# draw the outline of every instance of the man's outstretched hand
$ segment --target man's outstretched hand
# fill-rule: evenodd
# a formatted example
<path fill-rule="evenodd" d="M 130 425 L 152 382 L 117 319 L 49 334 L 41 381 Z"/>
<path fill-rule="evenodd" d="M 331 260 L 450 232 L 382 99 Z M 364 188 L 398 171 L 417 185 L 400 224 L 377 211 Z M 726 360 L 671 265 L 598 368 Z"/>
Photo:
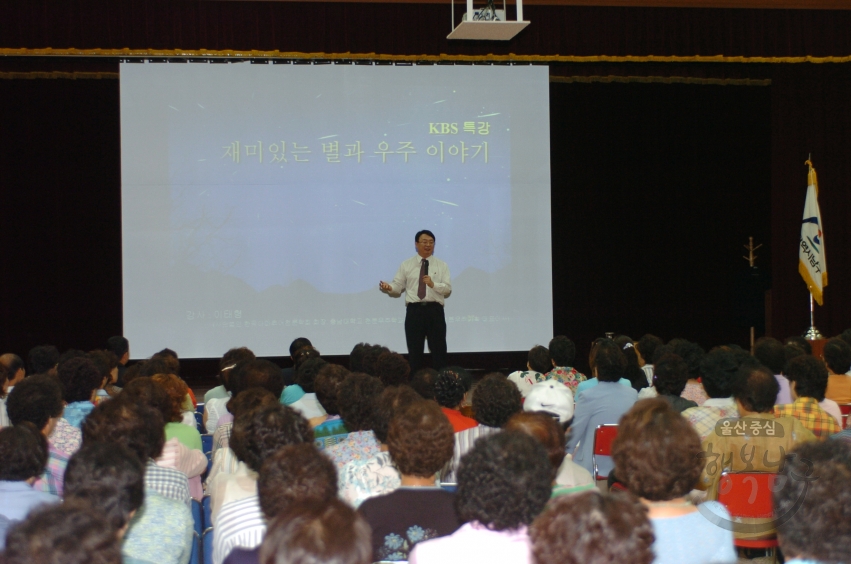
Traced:
<path fill-rule="evenodd" d="M 388 293 L 388 294 L 392 292 L 392 286 L 384 281 L 380 281 L 379 284 L 379 289 L 384 293 Z"/>

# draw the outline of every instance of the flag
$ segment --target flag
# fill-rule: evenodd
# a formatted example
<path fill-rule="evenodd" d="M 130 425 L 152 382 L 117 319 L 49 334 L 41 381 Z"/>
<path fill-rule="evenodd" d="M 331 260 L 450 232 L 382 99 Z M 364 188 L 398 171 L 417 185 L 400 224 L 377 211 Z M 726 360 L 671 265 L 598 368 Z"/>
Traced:
<path fill-rule="evenodd" d="M 819 207 L 817 199 L 818 189 L 816 172 L 809 160 L 805 163 L 809 165 L 808 180 L 808 185 L 803 216 L 799 246 L 799 271 L 814 299 L 819 305 L 823 305 L 823 289 L 828 283 L 823 230 Z"/>

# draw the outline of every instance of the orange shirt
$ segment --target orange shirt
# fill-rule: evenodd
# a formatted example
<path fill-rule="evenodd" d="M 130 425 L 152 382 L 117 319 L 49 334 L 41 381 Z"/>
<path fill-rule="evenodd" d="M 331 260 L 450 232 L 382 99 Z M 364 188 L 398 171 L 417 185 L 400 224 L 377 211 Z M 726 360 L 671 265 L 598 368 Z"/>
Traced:
<path fill-rule="evenodd" d="M 478 426 L 478 422 L 474 419 L 465 416 L 457 410 L 444 407 L 440 408 L 447 417 L 452 425 L 455 433 Z"/>
<path fill-rule="evenodd" d="M 827 388 L 825 393 L 825 397 L 834 401 L 840 404 L 851 403 L 851 376 L 845 375 L 839 375 L 833 374 L 829 376 Z"/>

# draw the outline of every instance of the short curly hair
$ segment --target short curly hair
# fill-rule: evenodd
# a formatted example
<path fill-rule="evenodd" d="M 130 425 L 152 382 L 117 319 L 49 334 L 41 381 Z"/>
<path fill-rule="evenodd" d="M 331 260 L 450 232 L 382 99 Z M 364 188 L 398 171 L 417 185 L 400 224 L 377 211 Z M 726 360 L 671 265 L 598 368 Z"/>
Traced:
<path fill-rule="evenodd" d="M 314 389 L 318 401 L 328 415 L 339 415 L 339 409 L 337 401 L 340 387 L 350 373 L 346 368 L 340 365 L 328 363 L 321 367 L 314 381 Z"/>
<path fill-rule="evenodd" d="M 743 406 L 747 411 L 759 413 L 772 413 L 780 387 L 771 369 L 759 363 L 755 359 L 750 362 L 744 363 L 740 368 L 733 381 L 732 388 L 732 394 Z"/>
<path fill-rule="evenodd" d="M 280 367 L 266 359 L 253 359 L 239 362 L 232 372 L 229 379 L 229 385 L 234 397 L 246 390 L 258 387 L 265 388 L 278 397 L 282 394 L 284 387 L 284 380 L 283 373 Z"/>
<path fill-rule="evenodd" d="M 229 412 L 235 417 L 245 412 L 260 408 L 278 405 L 281 401 L 273 393 L 263 388 L 252 388 L 241 393 L 229 401 L 226 406 Z"/>
<path fill-rule="evenodd" d="M 341 385 L 338 394 L 338 406 L 341 418 L 347 430 L 351 432 L 371 430 L 375 417 L 374 413 L 377 400 L 383 390 L 384 386 L 378 378 L 367 374 L 355 372 L 349 375 Z"/>
<path fill-rule="evenodd" d="M 47 441 L 43 434 L 32 423 L 24 422 L 19 424 L 0 429 L 0 472 L 0 481 L 23 481 L 42 475 L 48 460 L 48 450 Z"/>
<path fill-rule="evenodd" d="M 589 360 L 592 370 L 596 370 L 596 375 L 599 381 L 612 382 L 617 382 L 624 374 L 627 364 L 626 358 L 621 348 L 611 339 L 604 338 L 598 339 L 592 347 Z"/>
<path fill-rule="evenodd" d="M 784 341 L 784 344 L 793 344 L 804 350 L 805 354 L 812 355 L 812 347 L 809 341 L 805 338 L 799 335 L 787 337 Z"/>
<path fill-rule="evenodd" d="M 265 459 L 276 450 L 286 445 L 305 443 L 312 443 L 314 435 L 307 420 L 300 414 L 288 406 L 279 405 L 271 406 L 240 414 L 234 421 L 230 441 L 230 447 L 240 461 L 245 462 L 250 469 L 259 472 Z"/>
<path fill-rule="evenodd" d="M 28 365 L 30 374 L 40 374 L 45 373 L 56 367 L 59 361 L 60 354 L 57 348 L 52 345 L 39 345 L 31 349 L 28 353 Z"/>
<path fill-rule="evenodd" d="M 410 366 L 407 360 L 400 354 L 392 352 L 383 352 L 377 359 L 375 365 L 375 372 L 377 377 L 387 386 L 391 386 L 409 384 L 410 378 Z"/>
<path fill-rule="evenodd" d="M 59 380 L 63 387 L 63 398 L 66 403 L 71 403 L 91 400 L 93 392 L 101 386 L 103 378 L 94 363 L 85 357 L 75 357 L 59 365 L 58 372 Z"/>
<path fill-rule="evenodd" d="M 801 356 L 791 359 L 787 364 L 785 375 L 790 382 L 795 382 L 795 391 L 798 397 L 811 397 L 820 402 L 824 400 L 829 377 L 827 367 L 823 361 L 812 356 Z"/>
<path fill-rule="evenodd" d="M 664 395 L 679 396 L 684 390 L 689 378 L 688 366 L 682 358 L 675 354 L 666 354 L 659 359 L 654 365 L 654 385 L 659 395 Z"/>
<path fill-rule="evenodd" d="M 736 354 L 727 347 L 715 347 L 706 354 L 701 362 L 702 384 L 707 395 L 711 398 L 729 398 L 732 393 L 732 383 L 740 364 Z"/>
<path fill-rule="evenodd" d="M 182 421 L 183 405 L 188 392 L 188 387 L 182 379 L 173 374 L 158 374 L 151 377 L 152 382 L 157 385 L 162 387 L 168 394 L 171 404 L 171 408 L 166 422 L 178 422 Z"/>
<path fill-rule="evenodd" d="M 518 528 L 531 523 L 543 509 L 551 495 L 552 470 L 545 450 L 537 440 L 523 433 L 504 431 L 477 439 L 471 450 L 461 459 L 457 474 L 458 484 L 455 501 L 456 514 L 463 523 L 476 521 L 490 529 L 498 531 Z"/>
<path fill-rule="evenodd" d="M 26 378 L 14 387 L 6 401 L 6 408 L 9 419 L 14 426 L 25 421 L 31 423 L 41 430 L 45 428 L 51 418 L 61 418 L 64 408 L 62 387 L 55 378 L 46 374 L 40 374 Z"/>
<path fill-rule="evenodd" d="M 554 417 L 542 412 L 519 412 L 512 416 L 504 426 L 504 430 L 524 433 L 538 440 L 547 451 L 548 458 L 553 470 L 553 480 L 566 457 L 566 438 L 563 429 Z"/>
<path fill-rule="evenodd" d="M 302 388 L 305 393 L 315 393 L 314 384 L 316 376 L 321 369 L 328 363 L 319 356 L 314 358 L 310 358 L 299 364 L 296 371 L 295 380 L 298 385 Z"/>
<path fill-rule="evenodd" d="M 338 493 L 337 472 L 333 462 L 310 442 L 283 446 L 270 455 L 264 462 L 259 473 L 257 487 L 261 510 L 269 522 L 296 502 L 311 502 L 324 503 L 336 498 Z"/>
<path fill-rule="evenodd" d="M 615 467 L 614 472 L 632 493 L 651 501 L 665 501 L 686 495 L 696 485 L 703 466 L 700 438 L 692 425 L 663 398 L 654 398 L 639 401 L 620 419 L 617 436 L 612 445 L 612 456 Z"/>
<path fill-rule="evenodd" d="M 94 363 L 102 378 L 106 379 L 107 383 L 111 382 L 111 374 L 112 370 L 117 368 L 118 364 L 118 358 L 112 351 L 106 350 L 95 350 L 87 353 L 86 357 Z"/>
<path fill-rule="evenodd" d="M 762 337 L 756 341 L 754 348 L 753 356 L 761 363 L 770 369 L 775 375 L 779 374 L 783 371 L 786 360 L 784 345 L 778 340 L 771 337 Z"/>
<path fill-rule="evenodd" d="M 575 344 L 567 336 L 559 335 L 550 340 L 549 345 L 549 351 L 551 359 L 558 367 L 572 367 L 575 361 L 576 349 Z"/>
<path fill-rule="evenodd" d="M 485 376 L 476 387 L 472 401 L 472 405 L 475 419 L 481 424 L 491 427 L 501 427 L 515 414 L 522 410 L 522 396 L 516 385 L 500 373 L 492 373 Z"/>
<path fill-rule="evenodd" d="M 689 377 L 693 379 L 697 379 L 701 377 L 700 368 L 700 363 L 705 355 L 705 351 L 699 344 L 682 339 L 678 339 L 671 342 L 674 347 L 674 353 L 682 358 L 688 367 Z"/>
<path fill-rule="evenodd" d="M 356 344 L 351 351 L 349 357 L 349 369 L 353 372 L 363 372 L 363 359 L 366 352 L 371 345 L 370 344 L 361 342 Z"/>
<path fill-rule="evenodd" d="M 413 389 L 408 386 L 394 386 L 384 388 L 376 403 L 372 428 L 376 438 L 382 443 L 386 443 L 390 424 L 391 421 L 395 415 L 417 401 L 421 401 L 421 397 Z"/>
<path fill-rule="evenodd" d="M 443 368 L 438 374 L 434 384 L 434 388 L 435 398 L 439 405 L 452 409 L 457 408 L 463 400 L 466 389 L 463 381 L 457 372 L 447 368 Z"/>
<path fill-rule="evenodd" d="M 655 558 L 652 548 L 655 537 L 646 506 L 627 492 L 614 492 L 602 495 L 594 490 L 571 496 L 561 496 L 553 500 L 546 509 L 535 521 L 530 529 L 530 535 L 535 561 L 542 563 L 547 562 L 565 564 L 606 564 L 614 562 L 628 562 L 632 564 L 651 564 Z"/>
<path fill-rule="evenodd" d="M 773 495 L 775 517 L 778 521 L 777 530 L 783 552 L 789 557 L 796 557 L 830 564 L 848 562 L 848 551 L 851 544 L 851 517 L 849 511 L 851 500 L 851 447 L 847 442 L 839 440 L 828 440 L 823 442 L 804 443 L 788 454 L 777 478 L 777 484 L 783 484 Z"/>
<path fill-rule="evenodd" d="M 64 564 L 122 564 L 121 542 L 115 529 L 96 511 L 90 505 L 80 502 L 69 501 L 59 504 L 51 504 L 36 508 L 28 514 L 24 521 L 14 524 L 7 533 L 3 564 L 30 564 L 36 562 L 60 562 Z"/>
<path fill-rule="evenodd" d="M 434 368 L 425 367 L 420 369 L 412 375 L 410 386 L 422 396 L 426 400 L 436 400 L 435 395 L 435 381 L 438 373 Z"/>
<path fill-rule="evenodd" d="M 390 352 L 388 348 L 384 346 L 375 344 L 377 345 L 370 345 L 365 351 L 361 363 L 362 371 L 371 375 L 378 376 L 376 369 L 376 363 L 381 354 L 386 352 Z"/>
<path fill-rule="evenodd" d="M 454 450 L 454 431 L 450 422 L 437 404 L 432 401 L 420 400 L 397 412 L 391 420 L 387 437 L 387 444 L 390 455 L 396 467 L 402 475 L 431 478 L 452 458 Z"/>
<path fill-rule="evenodd" d="M 642 336 L 634 345 L 644 362 L 652 365 L 656 349 L 664 344 L 661 338 L 655 335 L 649 333 Z"/>
<path fill-rule="evenodd" d="M 171 420 L 173 413 L 173 402 L 165 386 L 154 382 L 153 377 L 142 377 L 141 376 L 133 379 L 123 387 L 119 397 L 132 403 L 143 404 L 156 409 L 162 416 L 163 420 L 167 422 Z"/>
<path fill-rule="evenodd" d="M 87 416 L 82 425 L 83 445 L 93 443 L 120 444 L 132 451 L 144 464 L 150 459 L 157 459 L 162 452 L 165 441 L 165 422 L 160 412 L 147 405 L 133 403 L 130 399 L 122 398 L 120 394 L 117 398 L 102 402 Z"/>
<path fill-rule="evenodd" d="M 851 368 L 851 346 L 843 340 L 839 338 L 831 338 L 825 345 L 823 351 L 823 355 L 825 363 L 834 374 L 845 375 Z"/>
<path fill-rule="evenodd" d="M 548 373 L 552 368 L 552 361 L 549 350 L 547 348 L 540 345 L 536 345 L 530 349 L 527 355 L 527 362 L 530 369 L 540 373 Z"/>

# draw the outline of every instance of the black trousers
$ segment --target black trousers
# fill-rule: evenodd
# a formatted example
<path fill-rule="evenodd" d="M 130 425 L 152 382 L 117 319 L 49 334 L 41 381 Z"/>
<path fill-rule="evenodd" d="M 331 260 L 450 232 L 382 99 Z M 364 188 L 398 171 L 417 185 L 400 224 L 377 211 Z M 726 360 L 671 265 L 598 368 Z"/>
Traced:
<path fill-rule="evenodd" d="M 435 302 L 427 302 L 423 303 L 410 303 L 407 307 L 405 326 L 406 337 L 411 374 L 423 367 L 424 346 L 427 338 L 432 357 L 432 367 L 437 370 L 446 366 L 447 345 L 446 340 L 446 324 L 443 306 Z"/>

